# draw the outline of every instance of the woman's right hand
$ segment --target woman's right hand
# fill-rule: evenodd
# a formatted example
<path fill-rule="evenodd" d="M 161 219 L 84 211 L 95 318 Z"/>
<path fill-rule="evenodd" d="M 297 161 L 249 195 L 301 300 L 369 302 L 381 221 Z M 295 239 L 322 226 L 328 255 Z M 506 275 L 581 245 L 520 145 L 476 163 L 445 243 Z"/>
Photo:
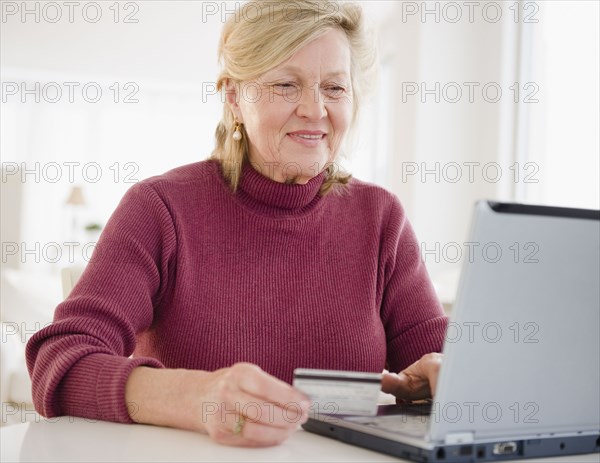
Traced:
<path fill-rule="evenodd" d="M 305 395 L 288 384 L 268 374 L 255 365 L 248 363 L 239 363 L 230 367 L 211 372 L 159 369 L 140 367 L 133 370 L 127 382 L 126 397 L 133 421 L 193 430 L 206 433 L 217 442 L 228 445 L 255 447 L 277 445 L 285 440 L 307 420 L 310 402 Z"/>

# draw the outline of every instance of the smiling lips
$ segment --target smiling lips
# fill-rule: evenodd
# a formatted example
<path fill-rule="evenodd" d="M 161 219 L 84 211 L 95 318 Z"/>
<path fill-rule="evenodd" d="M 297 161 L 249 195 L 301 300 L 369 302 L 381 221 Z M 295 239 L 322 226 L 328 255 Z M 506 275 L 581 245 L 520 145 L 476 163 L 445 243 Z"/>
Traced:
<path fill-rule="evenodd" d="M 305 146 L 313 147 L 318 145 L 327 135 L 326 133 L 319 131 L 296 131 L 288 134 L 292 140 Z"/>

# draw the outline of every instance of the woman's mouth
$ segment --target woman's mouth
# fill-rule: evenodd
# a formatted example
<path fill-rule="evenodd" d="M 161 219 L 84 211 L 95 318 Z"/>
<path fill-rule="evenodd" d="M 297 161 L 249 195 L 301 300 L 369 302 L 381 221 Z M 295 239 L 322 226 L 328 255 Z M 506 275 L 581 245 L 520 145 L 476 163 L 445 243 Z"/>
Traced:
<path fill-rule="evenodd" d="M 321 142 L 328 135 L 322 132 L 317 132 L 301 131 L 297 132 L 289 133 L 288 136 L 294 141 L 305 146 L 312 147 L 318 146 Z"/>

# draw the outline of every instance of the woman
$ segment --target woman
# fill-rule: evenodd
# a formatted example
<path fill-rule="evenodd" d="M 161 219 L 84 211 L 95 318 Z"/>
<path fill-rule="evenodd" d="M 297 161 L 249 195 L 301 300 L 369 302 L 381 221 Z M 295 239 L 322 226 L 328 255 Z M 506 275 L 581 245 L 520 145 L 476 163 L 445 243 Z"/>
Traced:
<path fill-rule="evenodd" d="M 335 168 L 340 148 L 356 116 L 359 100 L 376 59 L 365 41 L 360 7 L 348 4 L 301 1 L 276 3 L 269 1 L 252 2 L 253 14 L 243 9 L 225 25 L 219 54 L 224 66 L 217 85 L 226 93 L 223 118 L 217 129 L 217 145 L 210 160 L 184 166 L 132 186 L 109 221 L 93 257 L 69 298 L 57 307 L 53 324 L 34 335 L 28 345 L 27 358 L 37 410 L 46 417 L 66 414 L 123 422 L 149 423 L 205 432 L 220 443 L 250 446 L 274 445 L 283 441 L 306 420 L 310 401 L 290 385 L 295 367 L 381 372 L 385 367 L 402 373 L 384 377 L 383 390 L 395 394 L 399 400 L 429 397 L 434 392 L 440 356 L 446 321 L 418 252 L 417 240 L 396 197 L 383 189 L 352 178 Z"/>

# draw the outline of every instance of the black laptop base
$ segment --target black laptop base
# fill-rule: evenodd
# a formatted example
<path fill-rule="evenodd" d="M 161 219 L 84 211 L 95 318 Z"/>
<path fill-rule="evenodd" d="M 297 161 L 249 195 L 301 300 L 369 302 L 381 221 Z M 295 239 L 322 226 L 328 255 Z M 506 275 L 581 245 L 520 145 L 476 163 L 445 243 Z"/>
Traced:
<path fill-rule="evenodd" d="M 582 436 L 572 437 L 517 440 L 500 443 L 496 442 L 440 446 L 430 450 L 417 447 L 349 429 L 330 422 L 309 419 L 302 427 L 307 431 L 315 433 L 347 443 L 416 462 L 455 463 L 473 463 L 487 461 L 506 461 L 515 459 L 553 457 L 600 452 L 600 436 Z"/>

